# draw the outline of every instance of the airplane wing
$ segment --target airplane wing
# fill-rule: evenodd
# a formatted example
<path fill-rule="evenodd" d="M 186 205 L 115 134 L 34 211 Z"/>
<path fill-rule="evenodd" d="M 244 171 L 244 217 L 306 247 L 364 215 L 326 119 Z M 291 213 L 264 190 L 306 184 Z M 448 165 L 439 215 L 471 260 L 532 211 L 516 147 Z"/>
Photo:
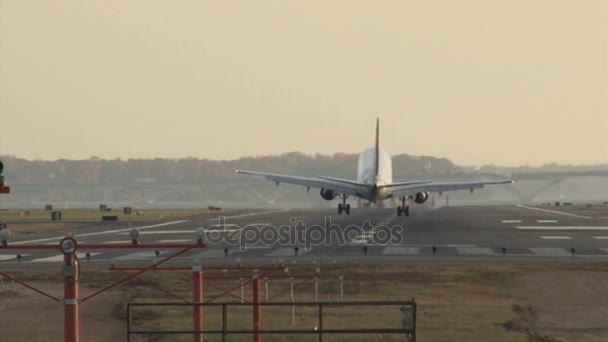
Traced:
<path fill-rule="evenodd" d="M 369 185 L 353 181 L 336 178 L 324 177 L 306 177 L 286 175 L 262 172 L 245 170 L 235 170 L 235 173 L 240 174 L 263 177 L 268 180 L 275 182 L 278 186 L 281 183 L 291 184 L 301 186 L 308 188 L 327 189 L 342 194 L 352 196 L 357 196 L 364 191 L 369 188 Z"/>
<path fill-rule="evenodd" d="M 393 196 L 404 196 L 418 192 L 440 192 L 460 190 L 470 190 L 482 188 L 486 185 L 510 184 L 515 182 L 512 180 L 500 180 L 498 181 L 473 181 L 451 182 L 438 182 L 428 181 L 416 184 L 397 185 L 391 184 L 387 185 L 391 188 Z"/>

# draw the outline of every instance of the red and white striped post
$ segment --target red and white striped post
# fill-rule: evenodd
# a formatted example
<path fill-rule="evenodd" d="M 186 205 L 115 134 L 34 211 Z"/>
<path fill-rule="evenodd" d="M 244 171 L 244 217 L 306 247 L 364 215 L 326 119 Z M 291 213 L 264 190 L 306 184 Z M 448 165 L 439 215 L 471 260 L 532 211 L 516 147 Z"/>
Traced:
<path fill-rule="evenodd" d="M 259 304 L 260 300 L 259 296 L 260 292 L 260 281 L 258 272 L 255 269 L 252 281 L 253 295 L 253 332 L 254 330 L 253 337 L 253 342 L 261 342 L 261 336 L 258 331 L 261 330 L 261 321 L 260 308 Z"/>
<path fill-rule="evenodd" d="M 60 249 L 64 256 L 63 277 L 64 275 L 64 297 L 63 301 L 64 307 L 64 342 L 79 342 L 79 263 L 76 255 L 77 247 L 76 241 L 71 237 L 66 237 L 60 243 Z"/>
<path fill-rule="evenodd" d="M 203 329 L 204 324 L 203 315 L 203 306 L 197 304 L 203 303 L 203 274 L 201 265 L 197 263 L 193 266 L 192 270 L 193 296 L 193 303 L 195 304 L 193 307 L 193 329 L 196 331 L 194 335 L 193 342 L 203 342 L 203 334 L 199 332 Z"/>

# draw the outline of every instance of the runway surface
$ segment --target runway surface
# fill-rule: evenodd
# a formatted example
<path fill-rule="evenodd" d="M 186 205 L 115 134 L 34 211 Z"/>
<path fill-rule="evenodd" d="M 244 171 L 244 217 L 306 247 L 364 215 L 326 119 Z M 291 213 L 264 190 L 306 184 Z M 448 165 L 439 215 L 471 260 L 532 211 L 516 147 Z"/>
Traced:
<path fill-rule="evenodd" d="M 202 228 L 207 248 L 192 250 L 165 264 L 189 266 L 196 260 L 205 265 L 231 265 L 312 264 L 436 262 L 608 262 L 608 218 L 604 213 L 594 216 L 562 211 L 555 208 L 524 206 L 498 206 L 494 207 L 447 207 L 436 209 L 412 207 L 412 217 L 397 217 L 394 208 L 353 208 L 351 215 L 337 215 L 335 210 L 306 210 L 296 209 L 252 211 L 232 215 L 227 213 L 223 220 L 217 214 L 172 221 L 153 222 L 129 226 L 125 223 L 110 225 L 99 223 L 73 231 L 80 244 L 130 244 L 130 230 L 138 228 L 140 243 L 194 243 Z M 152 250 L 78 250 L 83 267 L 107 268 L 111 266 L 151 265 L 176 250 L 162 249 Z M 0 249 L 0 270 L 40 269 L 63 263 L 59 250 L 12 250 Z M 33 244 L 58 244 L 65 232 L 53 232 L 20 237 L 10 240 L 10 246 Z"/>

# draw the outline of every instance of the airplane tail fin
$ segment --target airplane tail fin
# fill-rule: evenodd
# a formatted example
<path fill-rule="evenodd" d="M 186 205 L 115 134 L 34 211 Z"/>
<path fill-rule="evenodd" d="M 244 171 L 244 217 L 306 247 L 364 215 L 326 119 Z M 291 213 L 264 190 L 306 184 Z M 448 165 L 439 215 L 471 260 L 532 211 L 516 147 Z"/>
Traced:
<path fill-rule="evenodd" d="M 375 176 L 378 176 L 379 172 L 379 168 L 380 158 L 379 156 L 380 152 L 379 142 L 380 144 L 379 137 L 380 132 L 379 127 L 379 118 L 377 118 L 376 126 L 375 147 L 375 162 L 374 160 L 375 169 L 374 167 Z"/>

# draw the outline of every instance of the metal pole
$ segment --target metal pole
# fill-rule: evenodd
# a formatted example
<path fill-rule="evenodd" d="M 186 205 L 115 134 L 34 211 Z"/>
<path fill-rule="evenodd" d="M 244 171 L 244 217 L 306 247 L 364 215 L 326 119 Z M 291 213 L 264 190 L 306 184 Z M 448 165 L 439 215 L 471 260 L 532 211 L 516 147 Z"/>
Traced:
<path fill-rule="evenodd" d="M 227 309 L 226 304 L 222 304 L 222 342 L 226 342 L 227 334 Z"/>
<path fill-rule="evenodd" d="M 253 286 L 253 332 L 254 330 L 253 337 L 253 342 L 261 342 L 261 336 L 258 332 L 261 328 L 260 306 L 259 305 L 259 278 L 256 273 L 253 277 L 252 288 Z"/>
<path fill-rule="evenodd" d="M 314 290 L 315 302 L 318 302 L 319 300 L 319 288 L 318 279 L 319 278 L 315 277 L 314 282 Z"/>
<path fill-rule="evenodd" d="M 241 303 L 243 303 L 245 302 L 244 293 L 244 285 L 243 278 L 239 278 L 241 294 L 240 295 Z"/>
<path fill-rule="evenodd" d="M 64 254 L 64 266 L 63 270 L 64 280 L 64 298 L 63 302 L 64 306 L 64 342 L 79 342 L 79 281 L 79 267 L 77 257 L 73 254 Z"/>
<path fill-rule="evenodd" d="M 344 277 L 343 276 L 339 276 L 339 280 L 340 294 L 340 300 L 341 302 L 344 301 L 344 290 L 343 281 Z"/>
<path fill-rule="evenodd" d="M 318 337 L 318 341 L 321 342 L 322 342 L 323 338 L 323 317 L 322 304 L 319 304 L 318 307 L 318 333 L 319 331 Z"/>
<path fill-rule="evenodd" d="M 193 279 L 192 278 L 193 288 L 193 329 L 195 332 L 193 338 L 193 342 L 203 342 L 203 334 L 199 332 L 203 329 L 203 307 L 199 304 L 203 303 L 203 274 L 201 266 L 199 264 L 195 264 L 192 269 L 192 273 Z"/>
<path fill-rule="evenodd" d="M 127 319 L 127 342 L 129 342 L 131 341 L 130 337 L 131 335 L 130 330 L 131 332 L 131 325 L 132 321 L 131 316 L 130 304 L 128 302 L 127 304 L 127 313 L 126 311 Z"/>
<path fill-rule="evenodd" d="M 295 325 L 295 305 L 293 305 L 294 301 L 295 303 L 294 288 L 294 278 L 290 278 L 290 299 L 292 304 L 291 308 L 291 315 L 292 325 Z"/>

